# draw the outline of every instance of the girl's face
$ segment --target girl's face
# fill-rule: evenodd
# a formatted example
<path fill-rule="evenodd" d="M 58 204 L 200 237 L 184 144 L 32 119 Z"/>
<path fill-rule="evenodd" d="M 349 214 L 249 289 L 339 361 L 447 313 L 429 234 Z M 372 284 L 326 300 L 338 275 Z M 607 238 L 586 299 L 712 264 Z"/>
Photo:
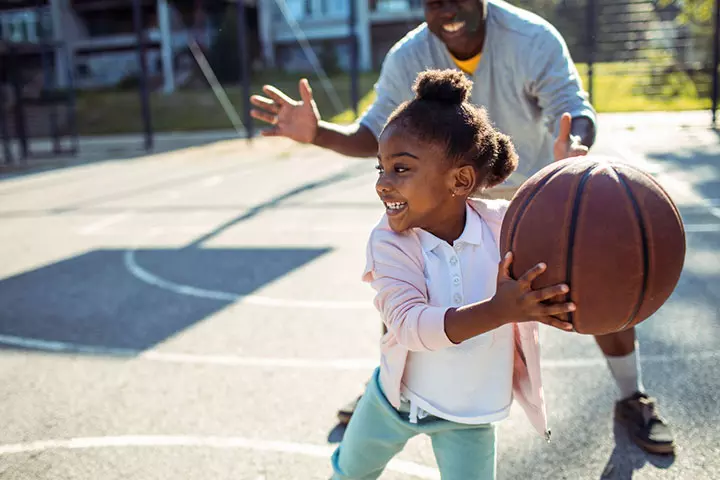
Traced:
<path fill-rule="evenodd" d="M 445 153 L 442 147 L 421 140 L 412 135 L 405 133 L 401 125 L 391 124 L 384 130 L 379 139 L 378 156 L 379 161 L 378 165 L 379 177 L 376 183 L 376 190 L 385 207 L 390 226 L 396 232 L 401 232 L 411 228 L 422 228 L 451 243 L 461 234 L 464 227 L 465 199 L 464 190 L 460 187 L 460 195 L 453 196 L 453 191 L 457 192 L 457 177 L 458 169 L 452 166 L 452 162 L 445 158 Z"/>

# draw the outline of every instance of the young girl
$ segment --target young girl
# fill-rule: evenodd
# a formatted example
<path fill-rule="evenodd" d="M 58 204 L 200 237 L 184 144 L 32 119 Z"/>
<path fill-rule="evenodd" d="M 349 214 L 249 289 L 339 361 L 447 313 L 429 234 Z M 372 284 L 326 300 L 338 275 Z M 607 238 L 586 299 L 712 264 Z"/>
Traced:
<path fill-rule="evenodd" d="M 517 166 L 517 156 L 508 137 L 494 130 L 484 111 L 467 102 L 472 85 L 460 71 L 449 70 L 421 72 L 414 87 L 417 98 L 400 106 L 390 117 L 380 137 L 377 192 L 387 211 L 371 234 L 367 249 L 367 266 L 363 277 L 377 292 L 375 303 L 388 329 L 381 342 L 381 362 L 363 396 L 332 459 L 335 479 L 375 479 L 412 436 L 422 433 L 429 434 L 443 480 L 495 479 L 496 443 L 494 423 L 507 417 L 514 397 L 522 405 L 535 428 L 548 436 L 540 375 L 537 321 L 571 332 L 571 325 L 552 316 L 575 310 L 573 303 L 548 305 L 543 302 L 568 293 L 568 285 L 558 285 L 533 291 L 530 283 L 546 269 L 541 263 L 514 281 L 509 274 L 512 254 L 500 259 L 498 239 L 507 201 L 470 199 L 473 195 L 503 182 Z"/>

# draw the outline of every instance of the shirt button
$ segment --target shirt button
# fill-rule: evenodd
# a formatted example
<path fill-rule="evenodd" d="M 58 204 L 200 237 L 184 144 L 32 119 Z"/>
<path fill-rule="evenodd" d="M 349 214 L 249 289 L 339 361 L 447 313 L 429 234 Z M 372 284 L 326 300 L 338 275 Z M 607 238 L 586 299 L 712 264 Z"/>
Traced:
<path fill-rule="evenodd" d="M 453 278 L 453 284 L 457 286 L 458 284 L 459 286 L 461 281 L 460 278 L 456 276 L 456 277 Z"/>
<path fill-rule="evenodd" d="M 462 296 L 459 294 L 455 294 L 453 298 L 453 299 L 456 304 L 460 304 L 462 301 Z"/>
<path fill-rule="evenodd" d="M 454 256 L 450 258 L 450 264 L 452 265 L 456 265 L 458 261 L 456 256 Z"/>

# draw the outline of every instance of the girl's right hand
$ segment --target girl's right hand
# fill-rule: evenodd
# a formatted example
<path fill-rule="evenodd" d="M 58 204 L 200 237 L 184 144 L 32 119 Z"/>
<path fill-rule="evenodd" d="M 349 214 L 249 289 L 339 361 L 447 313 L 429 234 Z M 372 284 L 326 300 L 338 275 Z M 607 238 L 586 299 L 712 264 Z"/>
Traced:
<path fill-rule="evenodd" d="M 526 272 L 517 280 L 511 278 L 509 269 L 513 259 L 512 253 L 508 252 L 501 262 L 499 268 L 496 293 L 491 300 L 504 323 L 532 321 L 537 321 L 565 331 L 573 331 L 572 324 L 553 316 L 574 311 L 577 307 L 571 302 L 547 305 L 541 302 L 569 293 L 569 287 L 564 284 L 556 285 L 536 290 L 531 289 L 531 283 L 547 269 L 546 265 L 542 263 L 538 264 Z"/>

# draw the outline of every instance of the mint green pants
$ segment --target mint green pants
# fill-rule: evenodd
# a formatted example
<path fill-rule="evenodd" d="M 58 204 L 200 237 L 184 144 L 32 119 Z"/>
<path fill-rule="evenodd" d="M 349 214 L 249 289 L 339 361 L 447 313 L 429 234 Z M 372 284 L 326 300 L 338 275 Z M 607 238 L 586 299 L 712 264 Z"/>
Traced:
<path fill-rule="evenodd" d="M 376 370 L 348 425 L 343 440 L 332 456 L 332 464 L 334 471 L 333 480 L 368 480 L 378 478 L 391 459 L 402 450 L 408 440 L 418 434 L 425 434 L 429 436 L 443 480 L 494 480 L 496 476 L 496 434 L 494 425 L 465 425 L 430 416 L 421 419 L 415 424 L 408 422 L 408 413 L 396 410 L 387 400 L 379 384 L 379 370 Z"/>

